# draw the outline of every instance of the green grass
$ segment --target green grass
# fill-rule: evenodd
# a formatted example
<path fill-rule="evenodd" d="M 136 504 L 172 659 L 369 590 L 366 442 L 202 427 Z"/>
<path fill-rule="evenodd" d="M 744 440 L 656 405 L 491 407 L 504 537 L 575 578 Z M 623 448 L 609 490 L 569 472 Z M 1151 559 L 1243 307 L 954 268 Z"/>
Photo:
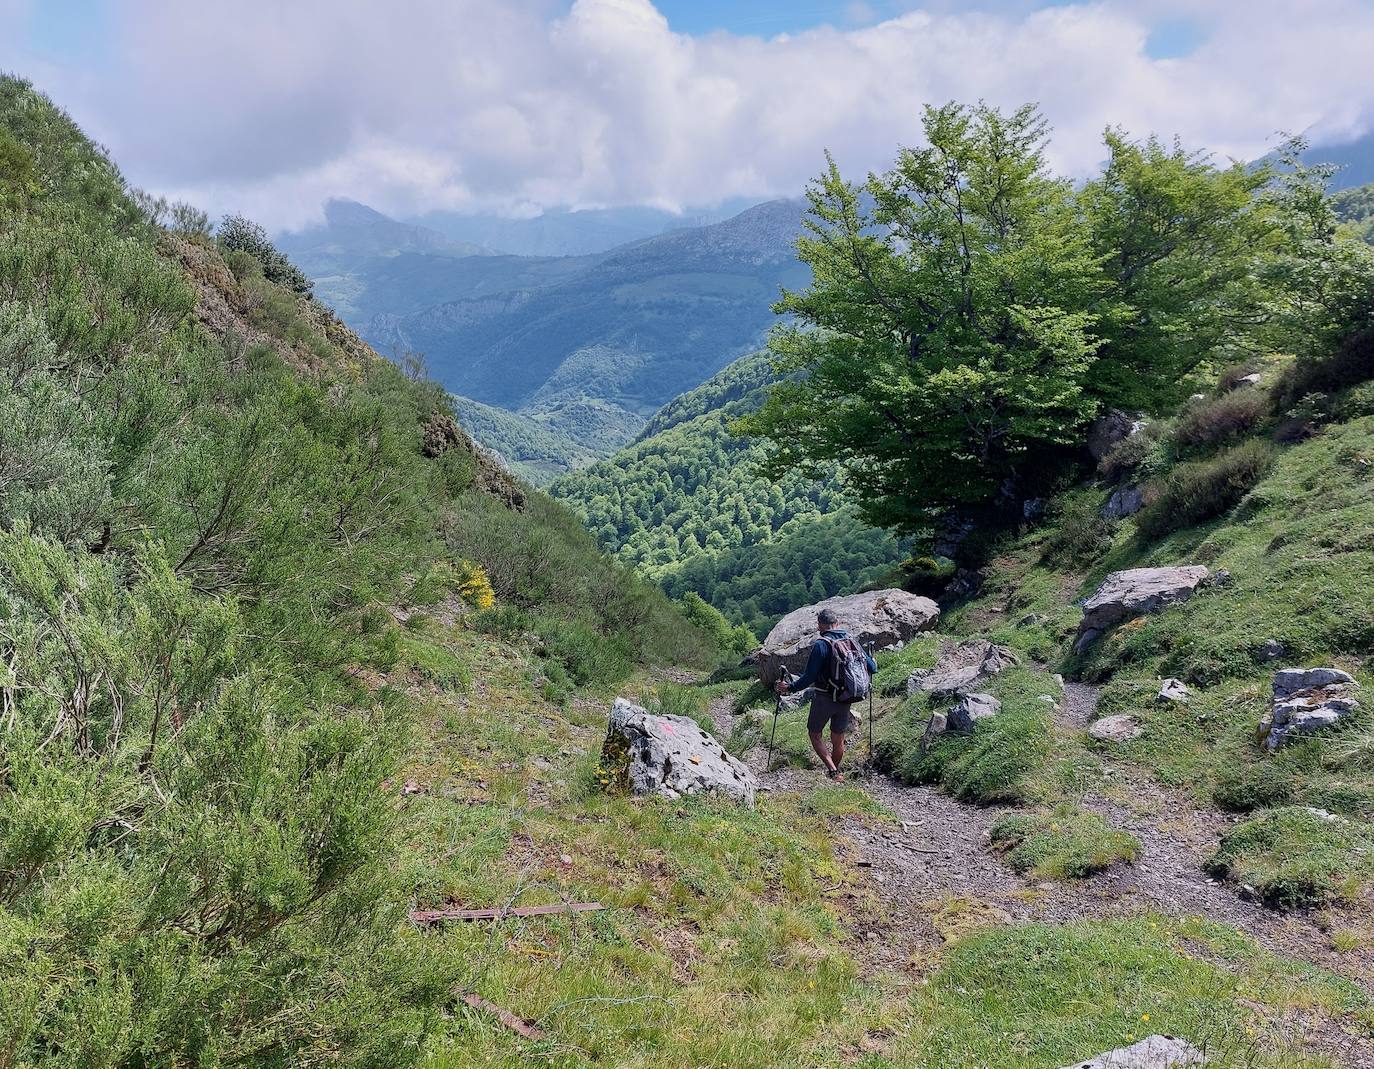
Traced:
<path fill-rule="evenodd" d="M 1270 956 L 1227 928 L 1193 920 L 1176 921 L 1152 915 L 1113 921 L 1084 921 L 1064 926 L 1030 925 L 984 929 L 953 945 L 939 970 L 912 1000 L 912 1018 L 891 1057 L 872 1064 L 907 1069 L 1054 1069 L 1158 1032 L 1182 1037 L 1207 1052 L 1211 1065 L 1261 1067 L 1318 1066 L 1326 1063 L 1297 1054 L 1284 1021 L 1271 1019 L 1290 1006 L 1316 1006 L 1333 1015 L 1367 1014 L 1367 998 L 1353 985 L 1311 968 L 1294 965 Z M 1228 967 L 1203 958 L 1198 951 L 1225 960 Z"/>
<path fill-rule="evenodd" d="M 1052 706 L 1043 696 L 1060 699 L 1060 688 L 1048 673 L 1025 667 L 1010 669 L 988 680 L 983 688 L 1002 702 L 1002 712 L 967 735 L 945 733 L 923 751 L 920 743 L 934 703 L 929 695 L 919 695 L 905 702 L 890 716 L 878 721 L 877 757 L 882 765 L 905 783 L 939 783 L 959 799 L 980 803 L 1046 800 L 1078 787 L 1093 776 L 1096 764 L 1076 740 L 1056 736 L 1052 724 Z M 942 705 L 953 705 L 952 699 L 942 699 Z"/>
<path fill-rule="evenodd" d="M 1016 872 L 1042 879 L 1080 879 L 1109 868 L 1114 864 L 1134 861 L 1141 846 L 1134 836 L 1114 829 L 1098 815 L 1062 804 L 1051 811 L 1032 814 L 1013 814 L 1002 819 L 990 830 L 993 848 L 1004 853 L 1005 860 Z"/>
<path fill-rule="evenodd" d="M 1320 815 L 1305 807 L 1285 806 L 1262 813 L 1229 831 L 1205 866 L 1210 873 L 1252 887 L 1268 904 L 1279 907 L 1315 906 L 1336 897 L 1356 899 L 1374 878 L 1374 832 L 1367 823 Z"/>

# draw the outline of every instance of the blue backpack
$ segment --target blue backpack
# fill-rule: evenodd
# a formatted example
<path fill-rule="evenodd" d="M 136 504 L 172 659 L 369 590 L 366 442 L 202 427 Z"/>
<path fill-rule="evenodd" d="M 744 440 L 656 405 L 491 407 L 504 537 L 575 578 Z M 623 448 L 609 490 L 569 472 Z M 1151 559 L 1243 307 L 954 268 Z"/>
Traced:
<path fill-rule="evenodd" d="M 827 684 L 831 697 L 838 703 L 847 704 L 867 697 L 872 689 L 866 657 L 861 647 L 854 639 L 846 637 L 841 639 L 828 639 L 830 647 L 827 670 Z"/>

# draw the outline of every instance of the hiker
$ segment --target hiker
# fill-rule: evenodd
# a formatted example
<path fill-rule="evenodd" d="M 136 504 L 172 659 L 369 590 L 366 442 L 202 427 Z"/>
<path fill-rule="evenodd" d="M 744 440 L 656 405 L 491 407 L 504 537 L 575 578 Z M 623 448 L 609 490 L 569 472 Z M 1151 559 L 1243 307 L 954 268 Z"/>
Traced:
<path fill-rule="evenodd" d="M 814 686 L 807 727 L 812 747 L 824 764 L 828 778 L 844 780 L 840 767 L 845 751 L 845 736 L 851 729 L 853 722 L 852 703 L 870 692 L 871 677 L 877 670 L 876 663 L 855 640 L 849 638 L 836 612 L 828 607 L 818 613 L 817 626 L 820 636 L 813 644 L 804 673 L 789 685 L 784 675 L 775 685 L 776 694 L 798 693 Z M 830 731 L 829 748 L 824 743 L 823 732 L 828 722 Z"/>

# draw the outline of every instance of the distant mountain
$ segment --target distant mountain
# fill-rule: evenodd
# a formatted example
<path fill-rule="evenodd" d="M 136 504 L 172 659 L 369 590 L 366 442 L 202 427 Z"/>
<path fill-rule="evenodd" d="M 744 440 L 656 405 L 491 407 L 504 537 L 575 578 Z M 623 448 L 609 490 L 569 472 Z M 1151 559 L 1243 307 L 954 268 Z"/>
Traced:
<path fill-rule="evenodd" d="M 505 410 L 457 395 L 452 395 L 455 414 L 463 428 L 483 446 L 499 454 L 513 471 L 536 486 L 543 486 L 556 477 L 585 467 L 599 459 L 605 453 L 580 443 L 544 418 Z"/>
<path fill-rule="evenodd" d="M 1305 162 L 1312 163 L 1319 162 L 1336 164 L 1340 169 L 1334 177 L 1330 187 L 1334 190 L 1343 190 L 1374 182 L 1374 130 L 1355 140 L 1341 144 L 1313 146 L 1305 155 Z"/>
<path fill-rule="evenodd" d="M 584 255 L 607 251 L 614 247 L 677 229 L 708 225 L 734 216 L 756 202 L 738 198 L 713 208 L 695 208 L 679 214 L 648 207 L 628 207 L 586 210 L 552 209 L 534 217 L 521 219 L 447 212 L 429 213 L 411 220 L 454 239 L 521 255 L 546 257 Z"/>
<path fill-rule="evenodd" d="M 775 318 L 770 309 L 782 286 L 805 287 L 810 275 L 793 251 L 804 205 L 798 201 L 776 201 L 751 208 L 721 223 L 667 233 L 591 256 L 546 258 L 402 251 L 388 256 L 371 249 L 349 259 L 318 235 L 298 262 L 317 281 L 317 292 L 383 353 L 404 350 L 424 353 L 431 372 L 456 394 L 532 417 L 604 457 L 632 439 L 661 404 L 694 387 L 740 355 L 758 347 Z"/>
<path fill-rule="evenodd" d="M 780 479 L 765 478 L 758 469 L 764 446 L 730 433 L 730 422 L 760 405 L 775 377 L 766 353 L 755 353 L 738 360 L 700 386 L 676 398 L 651 419 L 640 438 L 610 458 L 552 482 L 550 492 L 577 511 L 602 545 L 677 597 L 693 590 L 735 622 L 763 635 L 781 615 L 800 604 L 856 589 L 886 576 L 903 557 L 903 547 L 887 532 L 866 527 L 854 514 L 837 479 L 816 482 L 793 472 Z"/>

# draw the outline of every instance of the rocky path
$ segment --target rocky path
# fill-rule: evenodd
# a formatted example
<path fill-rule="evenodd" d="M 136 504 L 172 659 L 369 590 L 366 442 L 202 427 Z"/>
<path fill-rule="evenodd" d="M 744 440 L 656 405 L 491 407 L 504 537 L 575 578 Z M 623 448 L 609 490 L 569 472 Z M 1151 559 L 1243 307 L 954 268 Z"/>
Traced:
<path fill-rule="evenodd" d="M 862 788 L 896 818 L 892 821 L 839 821 L 842 848 L 870 879 L 869 893 L 853 902 L 852 926 L 863 943 L 860 956 L 870 970 L 918 975 L 946 939 L 978 923 L 1057 922 L 1155 911 L 1177 917 L 1196 915 L 1237 928 L 1274 953 L 1316 964 L 1349 978 L 1374 996 L 1374 955 L 1367 949 L 1340 955 L 1333 949 L 1318 915 L 1275 912 L 1206 877 L 1201 864 L 1234 818 L 1198 807 L 1185 797 L 1160 787 L 1143 769 L 1105 756 L 1102 787 L 1084 796 L 1082 804 L 1117 827 L 1133 833 L 1142 844 L 1139 860 L 1083 881 L 1035 882 L 1016 876 L 989 848 L 989 831 L 1008 808 L 968 806 L 930 787 L 904 787 L 880 775 L 852 777 L 849 782 Z M 1317 1013 L 1296 1011 L 1288 1025 L 1307 1047 L 1351 1067 L 1374 1066 L 1374 1041 L 1348 1033 L 1337 1023 Z M 1069 682 L 1055 716 L 1058 731 L 1082 732 L 1096 716 L 1098 688 Z M 767 791 L 804 793 L 824 782 L 815 770 L 789 768 L 767 773 L 761 746 L 745 755 Z M 734 724 L 727 700 L 711 706 L 717 727 L 727 734 Z"/>

